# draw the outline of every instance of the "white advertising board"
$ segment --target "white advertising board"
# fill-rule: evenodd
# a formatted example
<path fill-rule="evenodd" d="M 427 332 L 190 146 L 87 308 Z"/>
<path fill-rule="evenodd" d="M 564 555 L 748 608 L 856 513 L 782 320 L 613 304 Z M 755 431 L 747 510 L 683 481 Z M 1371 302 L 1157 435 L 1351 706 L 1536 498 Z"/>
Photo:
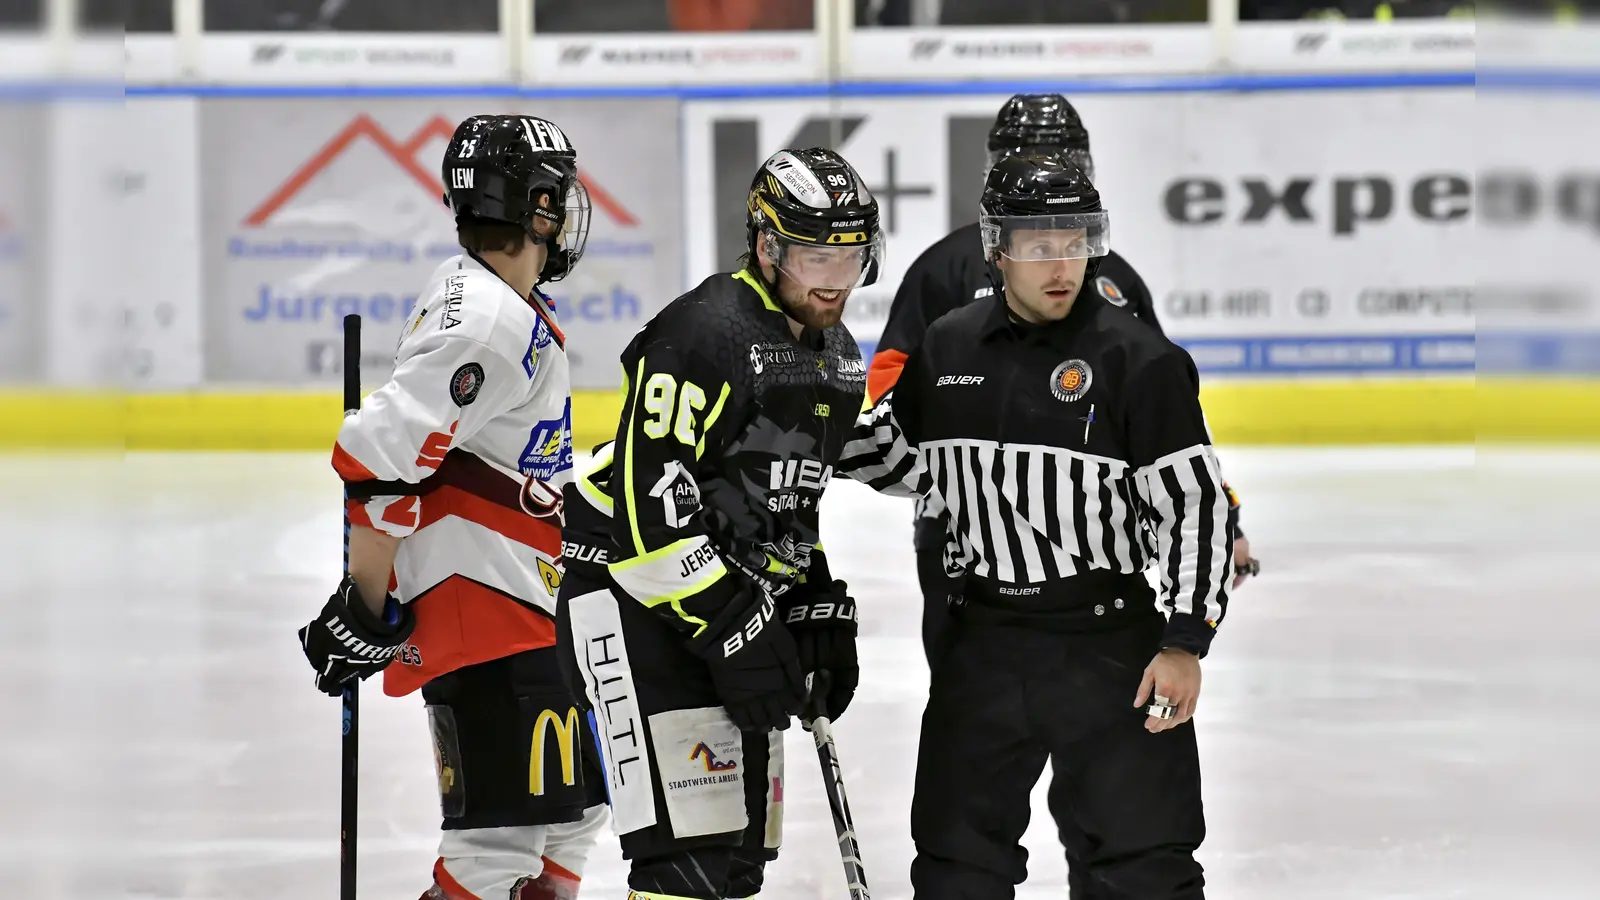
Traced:
<path fill-rule="evenodd" d="M 125 39 L 124 75 L 129 84 L 167 83 L 178 80 L 183 73 L 178 39 L 170 34 L 151 34 L 129 33 Z"/>
<path fill-rule="evenodd" d="M 1205 70 L 1213 58 L 1213 37 L 1208 24 L 924 28 L 895 27 L 854 30 L 845 67 L 850 76 L 862 78 L 925 78 L 936 79 L 1070 76 L 1107 74 L 1162 73 Z"/>
<path fill-rule="evenodd" d="M 1205 369 L 1227 373 L 1470 370 L 1474 276 L 1468 261 L 1474 154 L 1470 141 L 1474 97 L 1468 90 L 1286 94 L 1090 95 L 1074 100 L 1093 134 L 1097 180 L 1112 216 L 1112 242 L 1147 281 L 1166 331 L 1189 346 Z M 852 298 L 847 320 L 865 345 L 876 341 L 903 271 L 928 245 L 976 216 L 987 124 L 1005 97 L 996 96 L 811 101 L 707 101 L 688 104 L 685 115 L 686 223 L 717 222 L 717 228 L 687 227 L 690 282 L 731 264 L 739 247 L 743 192 L 762 157 L 781 147 L 834 143 L 877 192 L 888 237 L 886 278 Z"/>
<path fill-rule="evenodd" d="M 204 80 L 238 83 L 479 83 L 509 80 L 511 76 L 505 41 L 498 34 L 448 35 L 345 33 L 314 33 L 206 34 L 200 43 L 201 71 Z"/>
<path fill-rule="evenodd" d="M 1468 264 L 1479 286 L 1478 321 L 1481 371 L 1496 372 L 1600 375 L 1600 184 L 1600 98 L 1593 93 L 1521 89 L 1478 91 L 1477 110 L 1481 125 L 1475 135 L 1479 172 L 1477 222 Z"/>
<path fill-rule="evenodd" d="M 124 384 L 133 389 L 166 389 L 194 387 L 202 381 L 200 196 L 198 126 L 199 100 L 180 98 L 130 100 L 123 109 L 123 128 L 119 142 L 119 202 L 117 211 L 123 225 L 118 250 L 122 275 L 111 288 L 123 306 Z"/>
<path fill-rule="evenodd" d="M 742 84 L 751 83 L 776 84 L 818 80 L 823 76 L 820 40 L 817 32 L 672 33 L 666 34 L 592 34 L 530 37 L 528 51 L 533 81 L 543 84 L 584 85 Z"/>
<path fill-rule="evenodd" d="M 545 286 L 568 342 L 574 386 L 604 388 L 617 385 L 619 354 L 638 327 L 675 294 L 681 280 L 678 109 L 672 100 L 630 99 L 523 102 L 458 99 L 331 99 L 205 100 L 200 128 L 207 379 L 219 382 L 334 384 L 341 373 L 342 317 L 351 313 L 363 315 L 363 378 L 378 384 L 392 371 L 394 347 L 428 277 L 442 261 L 461 253 L 440 180 L 442 153 L 458 122 L 473 114 L 528 112 L 557 121 L 572 139 L 593 205 L 586 253 L 570 277 Z M 645 150 L 660 168 L 640 165 Z"/>
<path fill-rule="evenodd" d="M 1476 24 L 1473 20 L 1416 19 L 1387 22 L 1355 21 L 1240 22 L 1233 41 L 1233 61 L 1243 69 L 1306 72 L 1365 70 L 1400 71 L 1433 70 L 1471 70 L 1476 64 Z"/>
<path fill-rule="evenodd" d="M 43 179 L 39 176 L 46 168 L 50 149 L 39 136 L 47 132 L 48 108 L 40 104 L 0 101 L 0 382 L 26 382 L 43 380 L 42 332 L 45 307 L 43 248 L 46 224 Z"/>

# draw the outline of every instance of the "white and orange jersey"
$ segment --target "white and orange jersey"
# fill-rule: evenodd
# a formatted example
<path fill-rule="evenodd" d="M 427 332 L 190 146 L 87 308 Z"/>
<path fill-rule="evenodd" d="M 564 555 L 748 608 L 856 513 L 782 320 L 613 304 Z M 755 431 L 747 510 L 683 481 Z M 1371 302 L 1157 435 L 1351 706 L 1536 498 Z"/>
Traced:
<path fill-rule="evenodd" d="M 348 485 L 350 521 L 401 538 L 391 587 L 399 601 L 415 604 L 418 624 L 408 645 L 385 671 L 385 692 L 399 697 L 454 669 L 554 643 L 555 594 L 561 578 L 561 488 L 572 476 L 570 373 L 562 336 L 547 300 L 537 293 L 525 300 L 476 257 L 466 254 L 446 261 L 433 274 L 398 344 L 393 378 L 365 399 L 358 413 L 344 420 L 334 451 L 332 464 Z"/>

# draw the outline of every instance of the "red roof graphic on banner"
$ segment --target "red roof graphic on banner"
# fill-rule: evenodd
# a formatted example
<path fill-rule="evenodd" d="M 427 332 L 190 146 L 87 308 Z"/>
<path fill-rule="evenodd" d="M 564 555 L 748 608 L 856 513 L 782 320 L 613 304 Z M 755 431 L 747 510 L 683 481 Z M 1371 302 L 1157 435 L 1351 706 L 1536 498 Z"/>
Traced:
<path fill-rule="evenodd" d="M 261 226 L 290 201 L 317 175 L 334 162 L 360 138 L 366 138 L 376 145 L 423 189 L 436 199 L 444 192 L 440 179 L 419 164 L 416 158 L 422 147 L 434 139 L 449 140 L 456 127 L 442 116 L 433 116 L 401 143 L 364 112 L 348 124 L 246 217 L 243 224 L 253 227 Z M 640 223 L 636 216 L 580 169 L 579 174 L 595 206 L 622 227 L 635 227 Z"/>

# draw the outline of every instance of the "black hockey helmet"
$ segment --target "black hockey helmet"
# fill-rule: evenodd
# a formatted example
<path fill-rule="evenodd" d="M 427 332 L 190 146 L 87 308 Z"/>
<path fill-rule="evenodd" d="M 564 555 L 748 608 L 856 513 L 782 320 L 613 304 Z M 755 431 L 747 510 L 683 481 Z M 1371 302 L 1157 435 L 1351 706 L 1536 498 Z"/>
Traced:
<path fill-rule="evenodd" d="M 1067 99 L 1059 94 L 1015 94 L 999 110 L 988 136 L 989 163 L 991 167 L 1002 158 L 1009 155 L 1065 151 L 1070 159 L 1092 179 L 1094 173 L 1088 132 L 1078 113 Z"/>
<path fill-rule="evenodd" d="M 472 218 L 511 223 L 523 227 L 532 241 L 548 245 L 549 252 L 540 276 L 540 283 L 559 280 L 571 271 L 583 254 L 588 232 L 591 207 L 587 191 L 578 176 L 575 147 L 560 128 L 550 121 L 528 116 L 480 115 L 461 121 L 445 151 L 442 169 L 445 203 L 460 219 Z M 541 237 L 534 226 L 535 218 L 549 222 L 548 236 Z"/>
<path fill-rule="evenodd" d="M 809 289 L 846 290 L 873 284 L 882 266 L 883 242 L 877 200 L 856 171 L 838 153 L 821 147 L 797 150 L 781 150 L 770 157 L 756 173 L 747 199 L 747 228 L 752 259 L 766 261 Z M 791 248 L 807 248 L 804 254 L 790 253 Z"/>
<path fill-rule="evenodd" d="M 1102 206 L 1100 196 L 1087 175 L 1061 153 L 1034 155 L 1014 155 L 1001 158 L 988 173 L 980 206 L 980 231 L 986 259 L 993 262 L 1003 255 L 1012 260 L 1039 262 L 1082 258 L 1090 260 L 1087 280 L 1092 280 L 1100 258 L 1110 251 L 1108 214 Z"/>

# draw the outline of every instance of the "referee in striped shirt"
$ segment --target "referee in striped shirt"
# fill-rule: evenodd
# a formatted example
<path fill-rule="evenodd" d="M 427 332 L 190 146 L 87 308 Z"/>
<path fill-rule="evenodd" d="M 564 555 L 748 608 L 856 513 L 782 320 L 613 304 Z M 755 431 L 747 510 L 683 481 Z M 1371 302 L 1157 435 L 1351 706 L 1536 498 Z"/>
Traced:
<path fill-rule="evenodd" d="M 997 162 L 986 179 L 979 230 L 997 291 L 940 318 L 909 357 L 895 387 L 861 418 L 838 471 L 887 493 L 924 495 L 948 508 L 952 523 L 947 569 L 967 571 L 963 593 L 953 604 L 951 637 L 937 652 L 922 730 L 912 815 L 916 854 L 911 876 L 918 900 L 1010 896 L 1027 875 L 1020 841 L 1029 821 L 1030 795 L 1048 757 L 1088 840 L 1083 862 L 1098 895 L 1154 900 L 1202 898 L 1202 869 L 1193 856 L 1205 832 L 1193 715 L 1201 684 L 1200 664 L 1224 615 L 1232 566 L 1229 502 L 1199 404 L 1197 371 L 1187 352 L 1090 288 L 1109 245 L 1108 218 L 1088 177 L 1063 155 L 1018 155 Z M 1161 588 L 1153 590 L 1142 572 L 1154 565 Z"/>

